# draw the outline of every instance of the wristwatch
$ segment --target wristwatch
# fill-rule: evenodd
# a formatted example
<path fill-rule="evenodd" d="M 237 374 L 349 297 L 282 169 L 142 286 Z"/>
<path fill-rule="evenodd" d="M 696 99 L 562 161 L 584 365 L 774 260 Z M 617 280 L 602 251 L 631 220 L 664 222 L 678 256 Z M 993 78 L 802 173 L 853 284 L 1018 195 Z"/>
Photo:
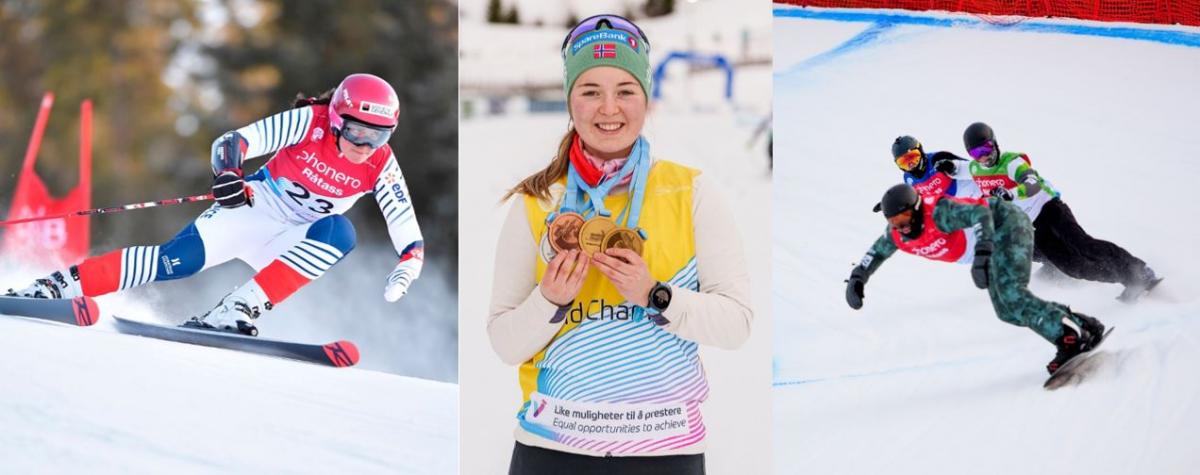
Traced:
<path fill-rule="evenodd" d="M 648 300 L 648 308 L 658 314 L 660 314 L 668 308 L 672 298 L 672 291 L 670 286 L 658 281 L 655 286 L 651 289 Z"/>

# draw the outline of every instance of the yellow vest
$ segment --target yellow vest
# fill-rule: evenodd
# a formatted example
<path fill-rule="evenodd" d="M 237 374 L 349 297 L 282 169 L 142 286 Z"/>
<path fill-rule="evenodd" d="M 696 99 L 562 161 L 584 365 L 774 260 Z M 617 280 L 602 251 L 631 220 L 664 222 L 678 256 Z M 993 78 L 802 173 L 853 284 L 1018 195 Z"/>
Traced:
<path fill-rule="evenodd" d="M 518 416 L 525 430 L 563 443 L 585 445 L 591 450 L 637 453 L 684 446 L 702 440 L 704 428 L 698 414 L 698 404 L 706 398 L 707 386 L 696 343 L 679 338 L 633 310 L 610 281 L 592 266 L 562 326 L 550 343 L 521 366 L 518 372 L 524 400 Z M 653 278 L 676 287 L 695 291 L 699 289 L 696 270 L 694 230 L 692 219 L 693 181 L 699 171 L 667 161 L 655 161 L 648 175 L 638 226 L 646 232 L 643 255 Z M 667 442 L 641 444 L 641 451 L 630 441 L 638 437 L 627 433 L 617 436 L 623 443 L 605 444 L 579 437 L 578 431 L 560 430 L 549 423 L 533 424 L 524 419 L 526 410 L 542 411 L 539 407 L 530 408 L 531 395 L 547 396 L 562 406 L 585 414 L 594 409 L 597 413 L 617 407 L 637 418 L 638 404 L 670 403 L 691 408 L 695 415 L 686 417 L 686 427 L 660 439 Z M 526 195 L 525 206 L 532 236 L 537 236 L 539 249 L 548 249 L 546 217 L 558 210 L 559 203 L 547 203 Z M 628 204 L 629 192 L 607 196 L 605 204 L 615 219 Z M 653 429 L 678 422 L 641 418 L 649 434 L 663 434 Z M 535 280 L 540 282 L 547 267 L 545 252 L 538 252 Z M 628 430 L 643 434 L 631 420 L 626 426 L 605 428 L 610 431 Z M 654 407 L 643 412 L 666 413 L 671 408 Z M 619 426 L 621 421 L 604 421 L 605 425 Z M 552 189 L 562 190 L 564 180 L 560 180 Z M 585 418 L 578 421 L 582 426 L 591 421 Z M 663 316 L 670 318 L 670 309 Z"/>

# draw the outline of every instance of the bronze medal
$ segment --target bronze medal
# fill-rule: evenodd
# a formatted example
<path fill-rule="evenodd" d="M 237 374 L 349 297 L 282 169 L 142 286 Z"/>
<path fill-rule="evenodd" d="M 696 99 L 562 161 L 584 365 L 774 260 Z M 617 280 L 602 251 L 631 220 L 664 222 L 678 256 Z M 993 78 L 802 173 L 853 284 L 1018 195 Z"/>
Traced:
<path fill-rule="evenodd" d="M 557 252 L 563 252 L 578 249 L 580 248 L 580 230 L 584 224 L 584 220 L 583 216 L 577 213 L 567 212 L 558 215 L 550 225 L 548 230 L 551 247 Z"/>
<path fill-rule="evenodd" d="M 607 217 L 596 216 L 586 221 L 580 229 L 579 236 L 579 243 L 584 252 L 591 255 L 597 252 L 601 252 L 606 235 L 617 226 Z"/>
<path fill-rule="evenodd" d="M 604 237 L 601 252 L 616 248 L 632 250 L 640 256 L 642 254 L 644 245 L 643 240 L 637 232 L 628 228 L 617 228 L 608 232 Z"/>

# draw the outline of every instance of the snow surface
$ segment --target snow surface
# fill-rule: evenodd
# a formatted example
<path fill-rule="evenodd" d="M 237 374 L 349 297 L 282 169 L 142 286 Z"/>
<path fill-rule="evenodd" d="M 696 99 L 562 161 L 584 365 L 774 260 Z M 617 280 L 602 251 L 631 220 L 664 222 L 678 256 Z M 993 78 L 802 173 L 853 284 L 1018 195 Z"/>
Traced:
<path fill-rule="evenodd" d="M 697 167 L 721 185 L 740 229 L 752 282 L 752 303 L 755 313 L 751 338 L 736 352 L 701 346 L 701 356 L 710 382 L 710 397 L 702 408 L 708 429 L 706 463 L 710 474 L 770 473 L 770 434 L 766 422 L 770 417 L 770 354 L 771 314 L 769 306 L 770 270 L 770 181 L 764 135 L 752 140 L 754 130 L 769 112 L 770 96 L 769 67 L 739 68 L 735 82 L 735 107 L 716 107 L 698 111 L 678 101 L 655 105 L 643 133 L 651 143 L 653 156 Z M 516 410 L 521 398 L 516 368 L 502 364 L 491 348 L 486 331 L 497 235 L 510 205 L 497 203 L 506 190 L 550 161 L 569 120 L 565 112 L 553 114 L 494 116 L 461 121 L 460 159 L 460 261 L 468 271 L 460 272 L 460 366 L 462 474 L 506 474 L 513 443 Z M 719 95 L 722 78 L 711 73 L 695 79 L 697 98 L 706 90 Z"/>
<path fill-rule="evenodd" d="M 330 368 L 277 358 L 156 340 L 117 333 L 110 315 L 163 324 L 177 324 L 214 306 L 216 301 L 252 275 L 251 269 L 242 263 L 222 265 L 187 279 L 158 283 L 96 298 L 103 316 L 94 327 L 82 328 L 0 315 L 0 344 L 9 354 L 0 361 L 0 473 L 308 473 L 337 470 L 352 473 L 456 473 L 458 465 L 458 392 L 457 385 L 413 377 L 457 379 L 455 292 L 439 267 L 428 266 L 411 293 L 394 305 L 382 300 L 383 281 L 395 252 L 388 247 L 362 246 L 326 274 L 258 320 L 261 337 L 313 343 L 350 339 L 359 347 L 361 360 L 355 368 Z M 22 286 L 49 272 L 6 260 L 0 263 L 0 290 Z"/>
<path fill-rule="evenodd" d="M 0 315 L 0 345 L 8 354 L 0 363 L 0 473 L 309 473 L 333 471 L 347 473 L 457 473 L 457 386 L 363 369 L 330 368 L 282 359 L 150 339 L 116 333 L 107 314 L 93 327 L 83 328 Z"/>
<path fill-rule="evenodd" d="M 1200 346 L 1200 272 L 1193 192 L 1200 170 L 1195 112 L 1200 105 L 1200 48 L 1121 39 L 1011 31 L 996 27 L 954 28 L 841 22 L 775 17 L 775 143 L 773 280 L 775 316 L 774 465 L 779 473 L 1193 473 L 1200 456 L 1194 446 L 1200 435 Z M 902 181 L 887 152 L 896 135 L 918 136 L 928 152 L 945 149 L 963 155 L 961 133 L 969 123 L 981 120 L 993 126 L 1002 147 L 1029 153 L 1035 167 L 1061 190 L 1078 220 L 1091 235 L 1117 243 L 1148 262 L 1166 281 L 1137 306 L 1117 303 L 1120 285 L 1078 281 L 1058 282 L 1035 278 L 1030 290 L 1042 297 L 1065 303 L 1116 328 L 1104 346 L 1105 364 L 1089 382 L 1048 393 L 1041 388 L 1054 348 L 1029 330 L 997 320 L 984 293 L 972 287 L 967 268 L 898 254 L 883 265 L 866 287 L 865 308 L 854 312 L 844 303 L 844 279 L 886 224 L 869 210 L 888 186 Z M 855 36 L 872 28 L 873 40 Z"/>

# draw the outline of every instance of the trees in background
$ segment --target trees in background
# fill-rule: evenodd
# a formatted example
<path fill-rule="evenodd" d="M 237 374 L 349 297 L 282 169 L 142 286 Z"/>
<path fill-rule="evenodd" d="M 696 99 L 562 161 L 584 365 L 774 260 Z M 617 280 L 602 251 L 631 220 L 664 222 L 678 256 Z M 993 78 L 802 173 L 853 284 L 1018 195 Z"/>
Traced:
<path fill-rule="evenodd" d="M 78 103 L 89 96 L 95 102 L 93 202 L 99 206 L 198 193 L 210 186 L 209 149 L 212 140 L 225 131 L 288 108 L 298 92 L 315 95 L 333 87 L 347 74 L 364 71 L 384 77 L 397 89 L 402 105 L 401 122 L 391 142 L 406 176 L 433 258 L 441 253 L 456 270 L 457 222 L 457 5 L 444 0 L 366 1 L 230 0 L 209 4 L 188 0 L 146 2 L 134 0 L 60 1 L 3 1 L 0 8 L 0 111 L 0 190 L 12 190 L 42 93 L 50 89 L 58 96 L 39 156 L 39 171 L 56 194 L 74 186 L 78 144 Z M 203 204 L 182 209 L 123 213 L 93 220 L 93 248 L 163 241 L 203 209 Z M 356 225 L 376 230 L 358 233 L 362 239 L 387 240 L 376 206 L 368 199 L 354 209 Z M 248 170 L 257 169 L 265 160 L 248 163 Z M 0 191 L 0 209 L 8 209 Z"/>

